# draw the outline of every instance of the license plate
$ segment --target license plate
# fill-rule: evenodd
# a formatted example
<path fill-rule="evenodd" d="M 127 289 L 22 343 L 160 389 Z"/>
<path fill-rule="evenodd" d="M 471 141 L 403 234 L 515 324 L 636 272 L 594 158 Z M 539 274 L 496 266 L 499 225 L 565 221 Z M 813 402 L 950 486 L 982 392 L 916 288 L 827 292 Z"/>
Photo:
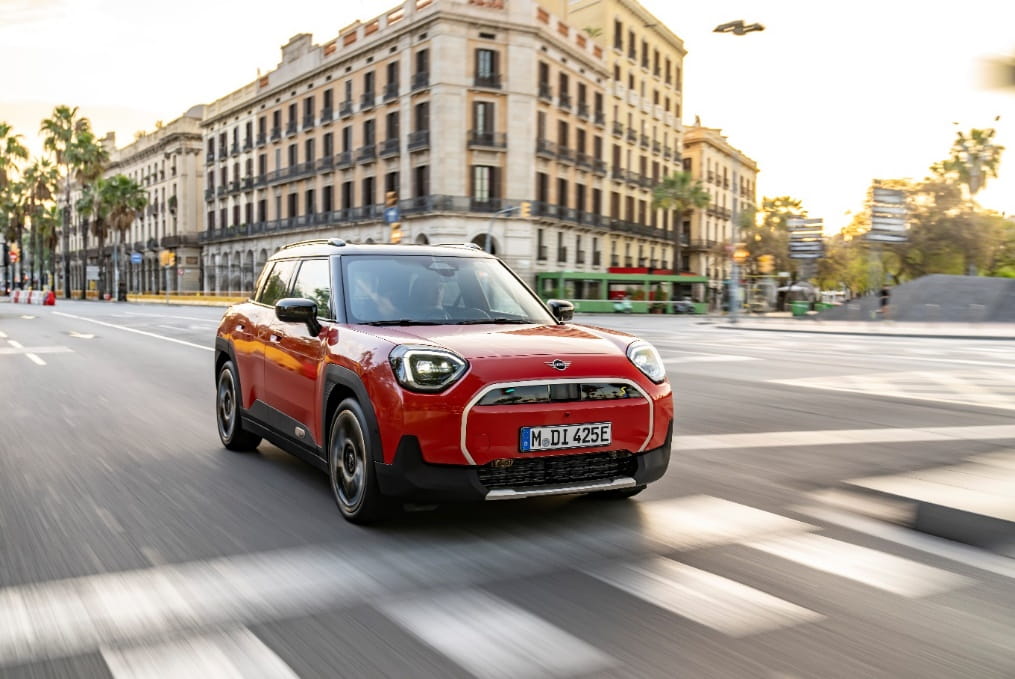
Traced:
<path fill-rule="evenodd" d="M 524 452 L 609 445 L 612 439 L 612 422 L 607 422 L 534 427 L 522 427 L 520 431 L 520 451 Z"/>

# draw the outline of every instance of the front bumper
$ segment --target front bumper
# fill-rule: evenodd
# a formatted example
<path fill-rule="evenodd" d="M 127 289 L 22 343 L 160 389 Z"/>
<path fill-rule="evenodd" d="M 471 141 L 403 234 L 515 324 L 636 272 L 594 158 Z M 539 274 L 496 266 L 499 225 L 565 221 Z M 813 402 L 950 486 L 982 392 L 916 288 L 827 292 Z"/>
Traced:
<path fill-rule="evenodd" d="M 385 495 L 411 501 L 438 502 L 515 499 L 530 497 L 582 493 L 631 488 L 650 483 L 662 477 L 668 467 L 672 437 L 672 422 L 670 422 L 663 446 L 640 453 L 590 453 L 571 455 L 537 457 L 513 460 L 510 468 L 498 468 L 491 464 L 480 466 L 438 465 L 425 462 L 417 438 L 405 435 L 400 441 L 392 464 L 374 463 L 380 490 Z"/>

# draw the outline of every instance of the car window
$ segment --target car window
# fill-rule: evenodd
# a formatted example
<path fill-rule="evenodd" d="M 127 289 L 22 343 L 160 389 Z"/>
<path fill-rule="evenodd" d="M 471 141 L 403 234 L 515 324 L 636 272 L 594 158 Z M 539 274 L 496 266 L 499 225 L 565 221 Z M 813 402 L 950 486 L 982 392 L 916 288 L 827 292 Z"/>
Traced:
<path fill-rule="evenodd" d="M 331 309 L 331 294 L 330 263 L 328 259 L 310 259 L 302 262 L 294 283 L 291 295 L 293 297 L 309 299 L 316 303 L 319 317 L 330 319 L 334 316 Z"/>
<path fill-rule="evenodd" d="M 476 323 L 493 320 L 500 322 L 549 323 L 553 321 L 539 301 L 498 260 L 485 258 L 423 255 L 371 256 L 346 255 L 341 260 L 350 323 L 380 323 L 400 321 L 419 323 Z"/>
<path fill-rule="evenodd" d="M 295 260 L 283 260 L 275 262 L 256 301 L 264 305 L 274 306 L 277 301 L 287 296 L 288 286 L 297 263 Z"/>

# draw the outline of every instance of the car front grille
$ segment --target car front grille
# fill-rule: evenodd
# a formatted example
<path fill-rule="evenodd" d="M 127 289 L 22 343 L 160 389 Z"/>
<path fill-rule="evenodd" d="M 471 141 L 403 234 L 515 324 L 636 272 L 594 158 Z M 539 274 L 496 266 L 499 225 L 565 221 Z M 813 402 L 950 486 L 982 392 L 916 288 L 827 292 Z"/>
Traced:
<path fill-rule="evenodd" d="M 606 480 L 633 476 L 637 466 L 636 458 L 628 452 L 611 452 L 571 455 L 550 456 L 534 458 L 514 459 L 509 467 L 496 466 L 494 462 L 478 469 L 480 482 L 490 490 L 505 488 L 515 489 L 529 487 Z"/>

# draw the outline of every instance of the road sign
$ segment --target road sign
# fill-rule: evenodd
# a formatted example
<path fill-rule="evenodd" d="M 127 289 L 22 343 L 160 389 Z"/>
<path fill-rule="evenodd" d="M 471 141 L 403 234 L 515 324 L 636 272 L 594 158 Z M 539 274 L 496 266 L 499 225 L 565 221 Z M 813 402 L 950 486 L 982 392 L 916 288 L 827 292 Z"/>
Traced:
<path fill-rule="evenodd" d="M 136 264 L 140 264 L 143 258 L 142 253 L 138 252 L 132 252 L 130 258 L 131 263 Z"/>
<path fill-rule="evenodd" d="M 905 192 L 901 190 L 877 188 L 873 188 L 873 201 L 877 203 L 904 204 L 905 200 Z"/>
<path fill-rule="evenodd" d="M 897 234 L 873 231 L 871 231 L 865 234 L 865 241 L 880 242 L 889 242 L 893 243 L 904 242 L 908 240 L 907 236 L 903 233 Z"/>
<path fill-rule="evenodd" d="M 400 218 L 400 212 L 398 207 L 389 207 L 384 210 L 384 214 L 385 222 L 389 224 L 393 224 L 401 221 Z"/>

